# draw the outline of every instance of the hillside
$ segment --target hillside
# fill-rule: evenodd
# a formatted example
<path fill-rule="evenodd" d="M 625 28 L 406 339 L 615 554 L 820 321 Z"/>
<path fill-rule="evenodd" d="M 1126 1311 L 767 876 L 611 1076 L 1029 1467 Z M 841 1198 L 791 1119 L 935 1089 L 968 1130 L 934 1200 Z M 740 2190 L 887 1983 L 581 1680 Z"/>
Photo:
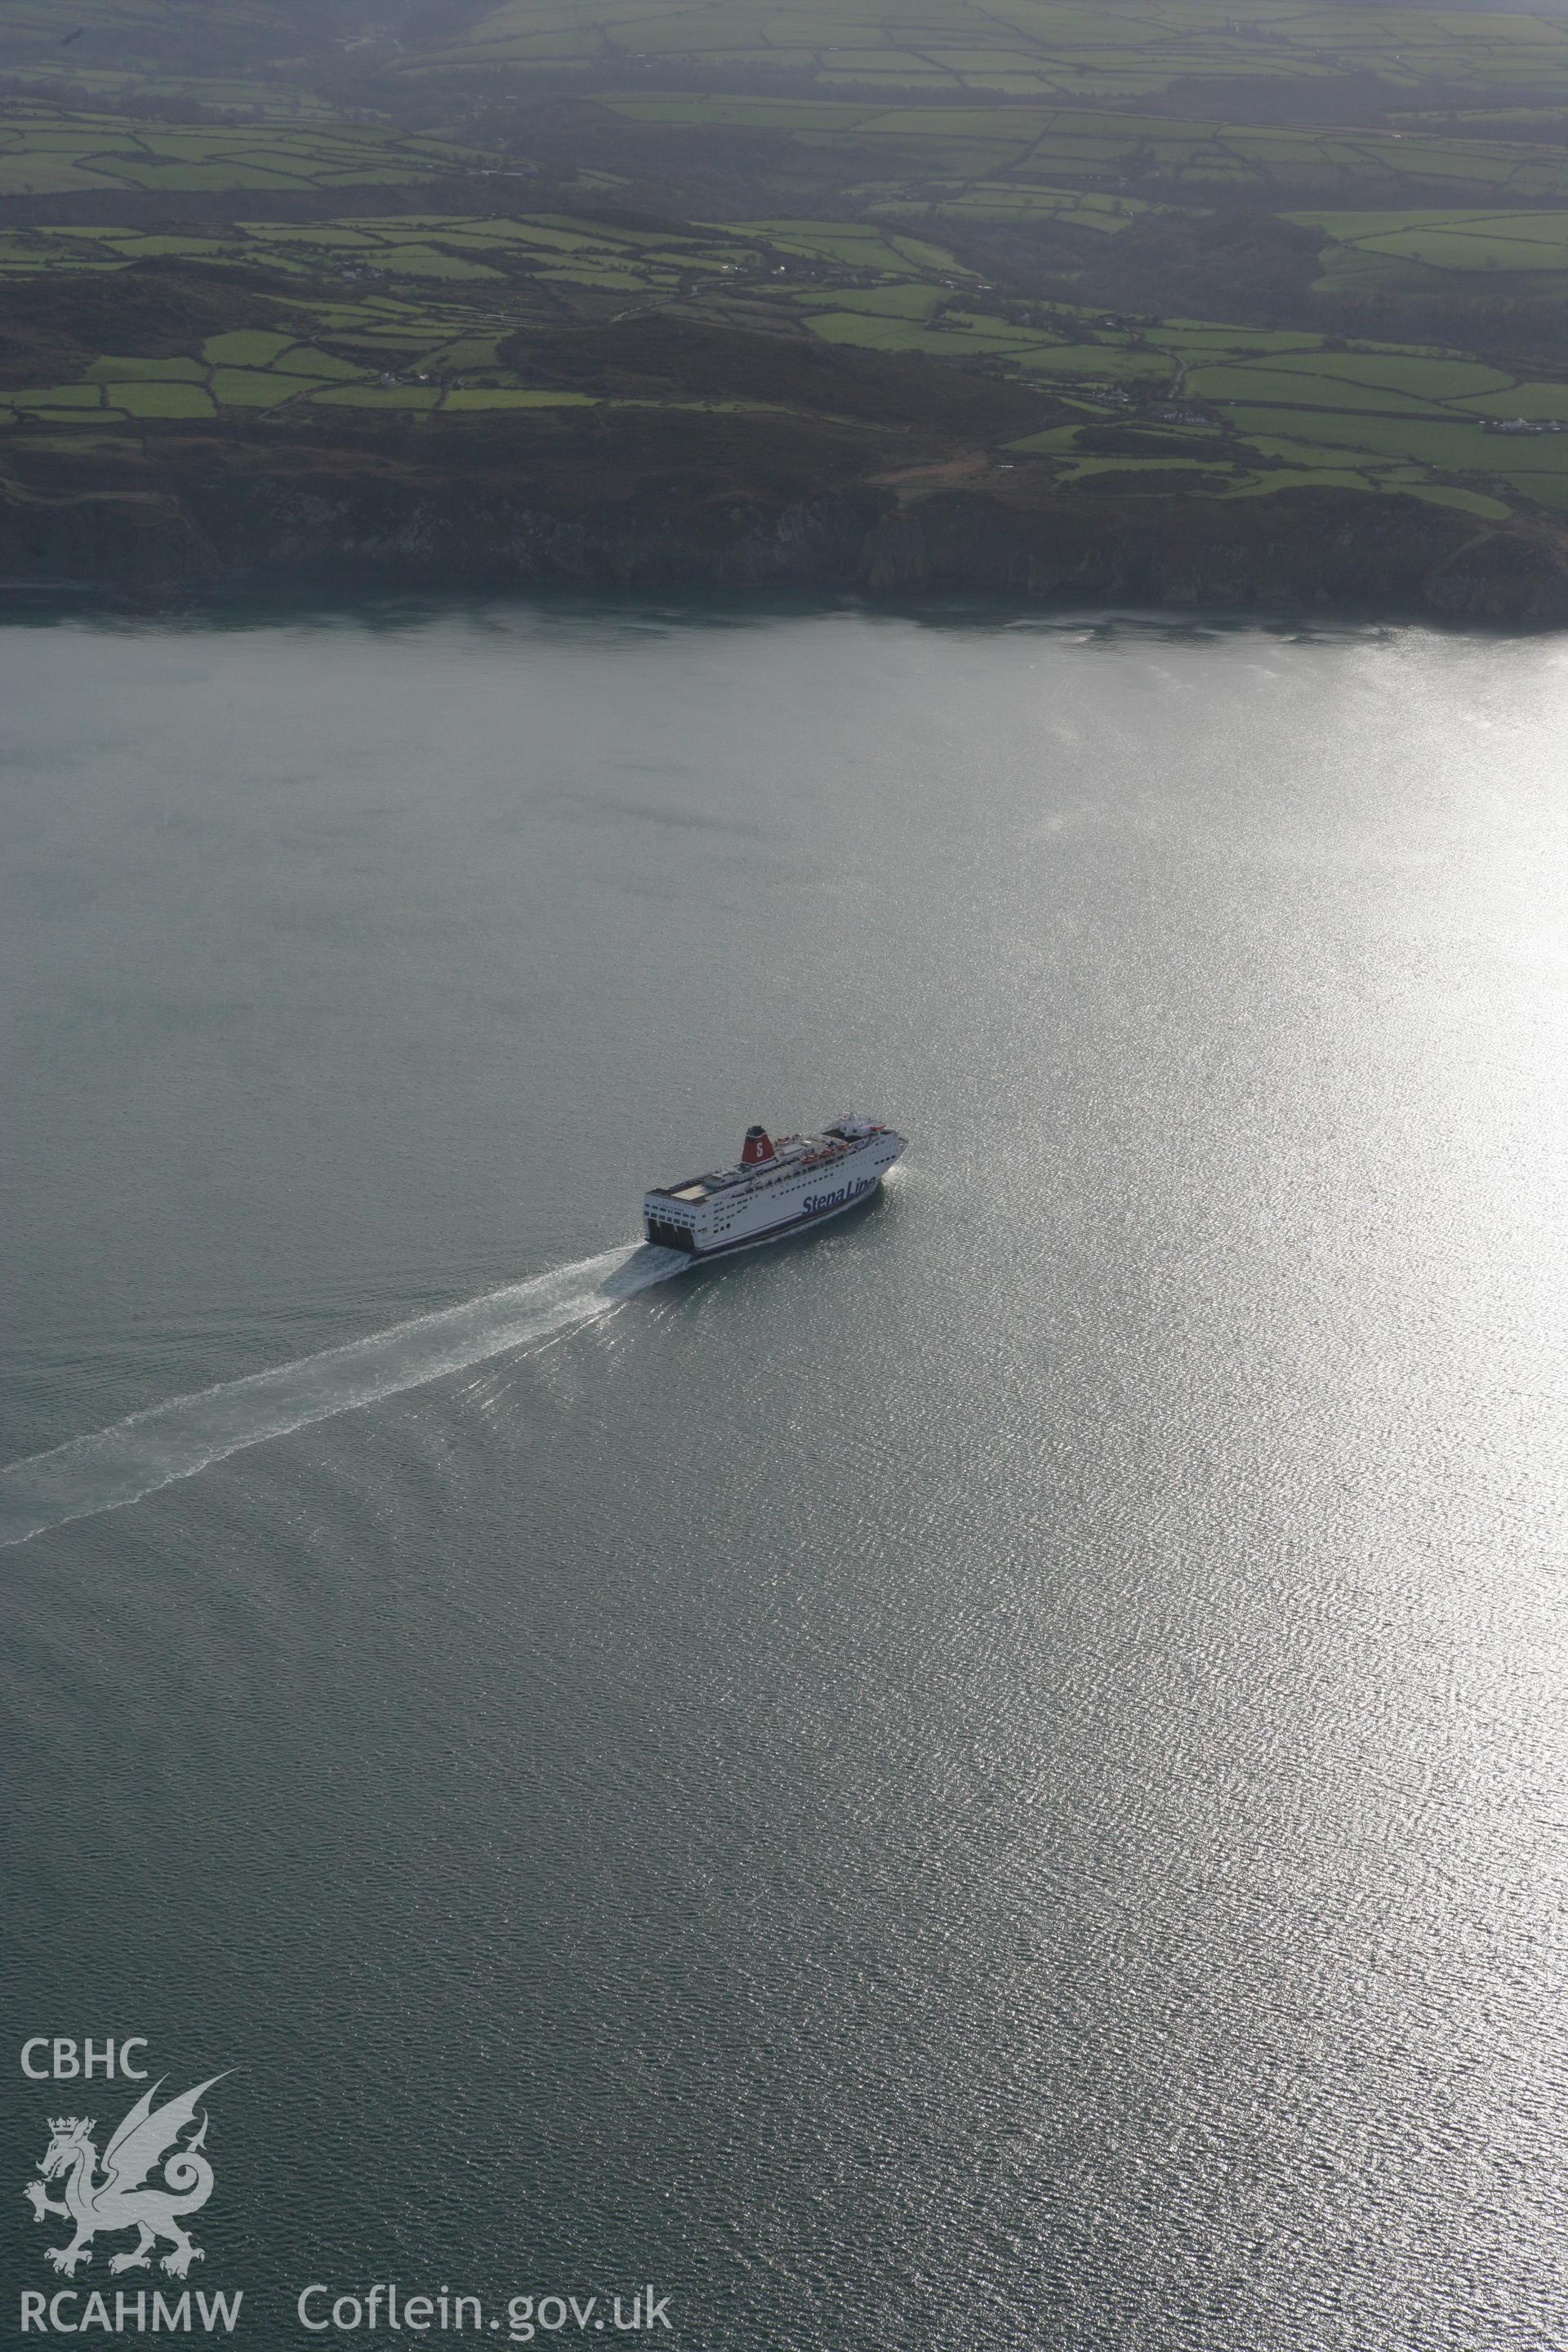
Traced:
<path fill-rule="evenodd" d="M 1056 590 L 1546 617 L 1568 604 L 1568 14 L 1399 6 L 1077 8 L 1051 0 L 912 0 L 874 18 L 784 0 L 623 0 L 613 18 L 588 4 L 303 7 L 289 0 L 87 0 L 68 23 L 29 0 L 0 0 L 0 573 L 14 584 L 101 580 L 133 593 L 197 592 L 331 572 L 333 514 L 385 580 L 463 577 L 465 527 L 475 576 Z"/>

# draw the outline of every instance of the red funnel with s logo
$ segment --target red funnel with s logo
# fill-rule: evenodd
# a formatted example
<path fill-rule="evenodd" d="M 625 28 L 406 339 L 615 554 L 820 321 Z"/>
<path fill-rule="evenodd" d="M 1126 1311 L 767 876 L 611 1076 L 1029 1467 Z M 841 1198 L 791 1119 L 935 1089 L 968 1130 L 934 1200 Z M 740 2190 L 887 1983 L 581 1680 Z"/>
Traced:
<path fill-rule="evenodd" d="M 752 1126 L 747 1129 L 744 1140 L 742 1162 L 742 1166 L 756 1166 L 772 1160 L 774 1155 L 774 1148 L 765 1130 L 761 1126 Z"/>

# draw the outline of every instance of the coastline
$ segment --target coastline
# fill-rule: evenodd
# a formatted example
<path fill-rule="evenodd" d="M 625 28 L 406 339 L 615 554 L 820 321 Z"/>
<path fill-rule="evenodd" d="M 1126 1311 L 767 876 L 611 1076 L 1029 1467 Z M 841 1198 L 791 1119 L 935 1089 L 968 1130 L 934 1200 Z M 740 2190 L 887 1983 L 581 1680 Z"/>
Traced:
<path fill-rule="evenodd" d="M 1553 627 L 1568 625 L 1568 533 L 1542 517 L 1495 524 L 1403 496 L 1324 489 L 1284 490 L 1267 499 L 1055 497 L 984 479 L 911 495 L 901 486 L 870 485 L 804 497 L 699 499 L 680 509 L 640 484 L 629 495 L 585 499 L 514 479 L 386 472 L 371 481 L 323 466 L 281 476 L 175 470 L 137 487 L 62 481 L 0 503 L 0 605 L 14 611 L 53 599 L 125 611 L 226 606 L 258 596 L 514 593 L 583 595 L 849 596 L 872 605 L 951 596 L 1044 609 L 1105 604 L 1163 612 Z"/>

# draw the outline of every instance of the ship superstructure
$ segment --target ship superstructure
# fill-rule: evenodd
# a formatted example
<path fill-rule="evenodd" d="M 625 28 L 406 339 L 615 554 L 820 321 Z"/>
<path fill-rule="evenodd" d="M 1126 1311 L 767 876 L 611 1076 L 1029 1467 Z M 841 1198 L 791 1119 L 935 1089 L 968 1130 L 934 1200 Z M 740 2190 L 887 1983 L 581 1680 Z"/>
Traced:
<path fill-rule="evenodd" d="M 906 1147 L 905 1138 L 884 1124 L 866 1118 L 845 1116 L 817 1133 L 771 1138 L 761 1126 L 748 1129 L 740 1162 L 730 1168 L 649 1191 L 643 1202 L 647 1240 L 704 1259 L 759 1244 L 824 1222 L 869 1199 Z"/>

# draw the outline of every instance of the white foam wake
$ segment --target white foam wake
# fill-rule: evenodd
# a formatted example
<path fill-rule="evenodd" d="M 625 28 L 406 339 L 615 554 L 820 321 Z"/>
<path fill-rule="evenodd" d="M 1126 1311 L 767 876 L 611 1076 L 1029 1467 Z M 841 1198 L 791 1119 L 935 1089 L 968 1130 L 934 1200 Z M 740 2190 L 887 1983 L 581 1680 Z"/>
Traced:
<path fill-rule="evenodd" d="M 126 1505 L 245 1448 L 378 1401 L 607 1313 L 626 1298 L 691 1265 L 681 1252 L 642 1246 L 611 1251 L 258 1374 L 169 1400 L 110 1427 L 25 1459 L 0 1473 L 0 1549 L 69 1521 Z"/>

